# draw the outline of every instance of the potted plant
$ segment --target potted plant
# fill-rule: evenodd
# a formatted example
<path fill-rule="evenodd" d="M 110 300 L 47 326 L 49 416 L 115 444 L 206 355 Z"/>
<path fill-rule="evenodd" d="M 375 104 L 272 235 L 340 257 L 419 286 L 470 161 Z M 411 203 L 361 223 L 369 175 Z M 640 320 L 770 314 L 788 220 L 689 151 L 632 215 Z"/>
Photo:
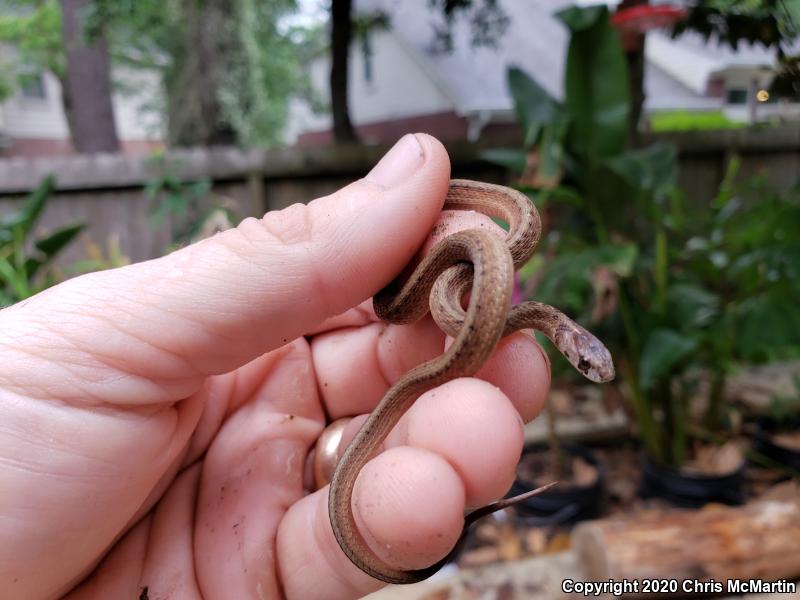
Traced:
<path fill-rule="evenodd" d="M 757 419 L 753 440 L 753 462 L 768 467 L 776 467 L 783 471 L 784 476 L 800 477 L 800 375 L 795 374 L 794 378 L 795 394 L 787 396 L 778 395 L 773 397 L 769 409 L 769 414 Z"/>
<path fill-rule="evenodd" d="M 798 248 L 800 244 L 800 197 L 796 190 L 783 193 L 769 190 L 759 178 L 736 184 L 739 161 L 733 158 L 719 191 L 704 214 L 696 214 L 682 222 L 670 256 L 671 266 L 668 277 L 667 310 L 670 330 L 686 337 L 685 355 L 692 365 L 673 377 L 691 393 L 705 383 L 705 407 L 699 419 L 683 418 L 683 429 L 670 457 L 672 464 L 686 467 L 692 440 L 724 439 L 729 430 L 731 409 L 724 401 L 727 378 L 742 365 L 763 363 L 796 355 L 800 342 L 800 320 L 795 317 L 793 308 L 798 292 Z M 689 503 L 701 503 L 708 500 L 735 501 L 743 499 L 734 489 L 740 481 L 744 460 L 738 459 L 738 469 L 731 453 L 720 453 L 720 463 L 711 467 L 708 496 L 699 491 L 688 494 Z M 656 486 L 663 473 L 650 469 L 653 476 L 645 480 Z M 689 408 L 688 399 L 682 406 Z"/>

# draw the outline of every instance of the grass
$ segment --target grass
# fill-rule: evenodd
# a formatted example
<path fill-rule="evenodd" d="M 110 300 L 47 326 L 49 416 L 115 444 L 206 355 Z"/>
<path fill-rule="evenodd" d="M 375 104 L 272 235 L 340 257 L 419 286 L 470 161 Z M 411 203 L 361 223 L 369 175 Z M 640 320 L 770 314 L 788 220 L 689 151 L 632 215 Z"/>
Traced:
<path fill-rule="evenodd" d="M 710 130 L 727 129 L 734 129 L 746 127 L 747 123 L 730 120 L 722 111 L 711 111 L 691 112 L 686 110 L 655 112 L 650 117 L 650 129 L 655 132 L 670 131 Z"/>

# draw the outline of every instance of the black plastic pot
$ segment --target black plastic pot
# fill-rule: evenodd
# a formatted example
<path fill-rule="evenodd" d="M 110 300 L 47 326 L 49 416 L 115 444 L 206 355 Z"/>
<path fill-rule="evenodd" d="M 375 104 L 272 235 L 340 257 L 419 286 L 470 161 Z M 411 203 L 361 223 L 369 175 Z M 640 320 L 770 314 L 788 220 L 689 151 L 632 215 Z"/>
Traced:
<path fill-rule="evenodd" d="M 774 420 L 764 417 L 757 419 L 754 435 L 753 433 L 753 451 L 766 459 L 795 472 L 800 472 L 800 451 L 785 447 L 775 443 L 773 436 L 777 433 L 778 427 Z M 800 429 L 800 422 L 792 424 Z"/>
<path fill-rule="evenodd" d="M 670 467 L 655 463 L 644 453 L 641 460 L 642 476 L 641 495 L 645 497 L 659 497 L 677 506 L 695 508 L 711 503 L 721 503 L 731 505 L 743 504 L 745 500 L 743 485 L 744 460 L 737 470 L 729 474 L 718 476 L 707 476 L 685 473 Z"/>
<path fill-rule="evenodd" d="M 528 524 L 535 525 L 554 525 L 572 523 L 583 520 L 596 518 L 601 515 L 605 502 L 605 469 L 602 463 L 590 449 L 576 445 L 565 445 L 562 450 L 572 456 L 580 457 L 597 469 L 597 479 L 592 485 L 585 487 L 564 484 L 558 485 L 549 490 L 515 505 L 515 510 L 519 518 Z M 535 487 L 536 483 L 516 478 L 508 496 L 521 494 Z M 547 451 L 542 444 L 527 446 L 523 452 L 523 457 L 529 453 L 542 453 Z"/>

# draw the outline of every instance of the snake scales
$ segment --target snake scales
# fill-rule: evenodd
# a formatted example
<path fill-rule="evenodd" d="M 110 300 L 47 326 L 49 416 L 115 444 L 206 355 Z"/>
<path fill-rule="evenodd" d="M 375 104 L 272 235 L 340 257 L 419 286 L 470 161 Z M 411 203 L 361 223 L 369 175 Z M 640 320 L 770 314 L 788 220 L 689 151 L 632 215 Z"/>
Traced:
<path fill-rule="evenodd" d="M 430 310 L 437 325 L 455 340 L 443 354 L 409 371 L 388 390 L 349 445 L 337 465 L 330 482 L 329 515 L 334 534 L 342 550 L 355 565 L 371 576 L 390 583 L 410 583 L 426 579 L 443 565 L 448 557 L 428 568 L 410 571 L 394 569 L 383 563 L 374 555 L 358 531 L 351 507 L 353 489 L 358 474 L 402 416 L 421 394 L 452 379 L 474 375 L 491 355 L 500 338 L 520 329 L 529 328 L 543 332 L 576 369 L 592 381 L 605 382 L 615 377 L 611 355 L 599 340 L 553 307 L 533 301 L 510 307 L 514 271 L 530 258 L 541 234 L 541 222 L 537 211 L 525 195 L 507 187 L 466 180 L 451 180 L 444 209 L 473 210 L 508 222 L 509 230 L 505 240 L 483 229 L 469 229 L 451 235 L 436 245 L 405 281 L 395 280 L 374 296 L 374 309 L 379 318 L 391 323 L 406 324 L 419 320 Z M 473 520 L 545 490 L 540 488 L 517 497 L 496 502 L 475 511 L 465 517 L 464 532 Z M 469 291 L 469 301 L 466 310 L 462 307 L 462 299 Z"/>

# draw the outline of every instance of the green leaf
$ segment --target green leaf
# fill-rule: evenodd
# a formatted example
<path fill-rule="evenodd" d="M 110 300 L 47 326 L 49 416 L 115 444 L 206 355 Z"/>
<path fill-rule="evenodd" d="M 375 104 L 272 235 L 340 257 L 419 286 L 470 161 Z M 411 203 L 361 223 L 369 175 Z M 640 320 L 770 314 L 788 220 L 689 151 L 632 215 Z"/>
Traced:
<path fill-rule="evenodd" d="M 53 232 L 47 236 L 36 241 L 35 246 L 39 250 L 49 259 L 51 258 L 67 245 L 86 227 L 86 223 L 75 223 L 63 227 Z"/>
<path fill-rule="evenodd" d="M 605 6 L 584 8 L 574 7 L 556 14 L 573 31 L 568 51 L 565 80 L 566 96 L 566 107 L 573 125 L 572 146 L 579 152 L 587 156 L 602 157 L 614 156 L 622 151 L 626 142 L 630 104 L 626 62 L 617 32 L 609 23 L 608 10 Z"/>
<path fill-rule="evenodd" d="M 526 165 L 526 155 L 524 151 L 517 149 L 509 149 L 498 148 L 479 151 L 479 157 L 491 163 L 497 164 L 517 173 L 522 173 Z"/>
<path fill-rule="evenodd" d="M 800 28 L 800 3 L 795 0 L 789 0 L 782 3 L 782 8 L 786 13 L 787 21 L 793 24 L 795 33 L 797 33 Z"/>
<path fill-rule="evenodd" d="M 42 257 L 32 257 L 27 259 L 26 264 L 26 271 L 29 279 L 33 277 L 41 266 L 47 263 L 59 252 L 65 247 L 86 227 L 86 223 L 77 223 L 60 228 L 47 236 L 36 241 L 35 246 L 42 254 Z"/>
<path fill-rule="evenodd" d="M 540 147 L 540 176 L 547 178 L 552 178 L 556 176 L 562 164 L 564 157 L 564 142 L 568 129 L 569 121 L 565 113 L 558 112 L 550 123 L 544 127 Z"/>
<path fill-rule="evenodd" d="M 559 307 L 576 312 L 585 309 L 587 296 L 592 291 L 591 280 L 593 272 L 598 266 L 604 266 L 620 277 L 627 277 L 632 273 L 638 250 L 635 244 L 609 245 L 562 252 L 558 257 L 549 264 L 537 291 L 537 299 L 547 303 L 558 303 Z"/>
<path fill-rule="evenodd" d="M 577 190 L 571 187 L 563 186 L 557 186 L 550 189 L 543 189 L 538 191 L 537 195 L 537 199 L 541 199 L 541 203 L 552 202 L 560 203 L 581 208 L 584 206 L 584 198 L 579 194 Z"/>
<path fill-rule="evenodd" d="M 667 300 L 668 310 L 673 322 L 683 330 L 691 330 L 707 326 L 719 311 L 720 301 L 718 296 L 700 287 L 688 284 L 674 284 L 667 290 Z"/>
<path fill-rule="evenodd" d="M 574 6 L 556 12 L 555 16 L 563 22 L 573 33 L 583 31 L 591 27 L 604 17 L 607 11 L 604 12 L 605 7 L 600 5 L 586 7 Z"/>
<path fill-rule="evenodd" d="M 646 190 L 659 194 L 665 194 L 676 186 L 678 172 L 677 151 L 673 144 L 656 143 L 647 147 L 627 151 L 607 161 L 608 167 L 636 189 Z"/>
<path fill-rule="evenodd" d="M 640 360 L 640 384 L 644 389 L 648 389 L 660 378 L 666 375 L 692 353 L 697 348 L 698 344 L 696 340 L 684 334 L 670 329 L 661 328 L 653 330 L 645 341 Z"/>
<path fill-rule="evenodd" d="M 6 100 L 13 92 L 13 88 L 8 78 L 7 73 L 0 72 L 0 102 Z M 2 306 L 2 301 L 0 298 L 0 306 Z"/>
<path fill-rule="evenodd" d="M 787 351 L 800 347 L 800 315 L 797 310 L 795 297 L 790 294 L 766 293 L 761 295 L 750 297 L 734 308 L 734 318 L 737 326 L 735 340 L 737 354 L 748 360 L 760 362 L 785 356 Z"/>
<path fill-rule="evenodd" d="M 516 67 L 510 67 L 507 71 L 507 85 L 513 100 L 516 114 L 524 133 L 524 144 L 526 148 L 531 148 L 536 144 L 543 127 L 554 119 L 558 113 L 563 112 L 562 108 L 556 100 L 552 98 L 546 90 L 522 70 Z"/>
<path fill-rule="evenodd" d="M 10 289 L 13 293 L 12 297 L 19 299 L 24 299 L 31 295 L 27 278 L 24 272 L 19 271 L 4 257 L 0 255 L 0 282 L 4 283 L 6 287 Z"/>
<path fill-rule="evenodd" d="M 600 263 L 621 277 L 626 277 L 631 276 L 638 252 L 638 247 L 634 244 L 628 244 L 624 245 L 602 246 L 594 250 Z"/>
<path fill-rule="evenodd" d="M 55 187 L 55 177 L 49 174 L 28 197 L 22 207 L 16 212 L 0 221 L 0 228 L 7 230 L 19 229 L 18 230 L 24 239 L 31 230 L 45 206 Z"/>

